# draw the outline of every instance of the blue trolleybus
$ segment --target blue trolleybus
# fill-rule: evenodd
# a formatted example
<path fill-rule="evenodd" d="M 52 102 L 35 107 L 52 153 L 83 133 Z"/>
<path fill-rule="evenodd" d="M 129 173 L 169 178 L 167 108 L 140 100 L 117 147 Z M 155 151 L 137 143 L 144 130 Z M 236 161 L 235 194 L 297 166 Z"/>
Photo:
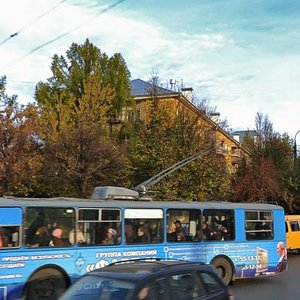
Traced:
<path fill-rule="evenodd" d="M 106 186 L 96 188 L 92 199 L 57 198 L 35 199 L 7 197 L 0 198 L 0 299 L 57 299 L 70 284 L 84 274 L 117 261 L 146 258 L 176 259 L 194 261 L 201 261 L 215 265 L 227 285 L 235 279 L 248 277 L 265 276 L 281 272 L 286 269 L 286 240 L 283 208 L 278 205 L 250 203 L 168 201 L 155 201 L 144 196 L 140 197 L 136 191 L 123 188 Z"/>

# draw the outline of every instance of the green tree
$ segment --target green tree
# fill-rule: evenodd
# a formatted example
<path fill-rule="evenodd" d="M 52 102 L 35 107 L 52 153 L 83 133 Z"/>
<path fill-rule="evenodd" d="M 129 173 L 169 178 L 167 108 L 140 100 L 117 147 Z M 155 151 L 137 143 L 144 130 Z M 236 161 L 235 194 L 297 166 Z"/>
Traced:
<path fill-rule="evenodd" d="M 209 137 L 211 136 L 208 128 L 204 126 L 199 117 L 191 113 L 187 108 L 176 107 L 176 115 L 170 107 L 170 103 L 164 105 L 163 100 L 159 99 L 157 88 L 159 85 L 159 79 L 155 76 L 150 81 L 151 86 L 148 92 L 151 97 L 149 105 L 149 112 L 145 122 L 137 122 L 134 131 L 130 136 L 128 143 L 130 151 L 132 155 L 132 163 L 135 167 L 135 177 L 133 181 L 138 184 L 148 179 L 174 164 L 201 150 L 205 150 L 213 146 Z M 212 154 L 207 157 L 200 158 L 187 166 L 174 172 L 151 188 L 157 191 L 165 197 L 174 198 L 194 199 L 199 200 L 223 197 L 228 186 L 227 173 L 224 164 L 217 155 Z"/>
<path fill-rule="evenodd" d="M 237 173 L 237 178 L 235 179 L 233 189 L 236 193 L 233 198 L 249 201 L 275 202 L 285 207 L 287 211 L 293 210 L 293 196 L 291 191 L 292 169 L 292 162 L 291 155 L 292 151 L 289 137 L 285 134 L 281 135 L 273 130 L 273 125 L 268 116 L 258 113 L 255 119 L 257 135 L 255 139 L 247 135 L 242 143 L 245 148 L 249 149 L 251 156 L 250 164 L 243 166 Z"/>
<path fill-rule="evenodd" d="M 48 106 L 58 101 L 58 95 L 63 104 L 68 101 L 75 101 L 75 104 L 78 106 L 82 97 L 86 94 L 86 90 L 91 82 L 96 85 L 98 89 L 105 90 L 109 93 L 104 101 L 109 101 L 110 106 L 108 110 L 109 114 L 116 116 L 121 113 L 122 108 L 133 105 L 133 100 L 130 89 L 130 73 L 123 58 L 119 53 L 115 54 L 110 58 L 104 53 L 103 53 L 87 39 L 83 45 L 73 43 L 70 48 L 66 53 L 66 57 L 55 54 L 52 61 L 51 69 L 53 76 L 49 78 L 47 83 L 40 82 L 36 88 L 36 98 L 39 103 Z"/>
<path fill-rule="evenodd" d="M 80 196 L 88 196 L 95 185 L 119 182 L 122 175 L 121 171 L 125 161 L 125 153 L 111 137 L 108 124 L 111 112 L 119 113 L 124 105 L 129 105 L 130 101 L 123 100 L 128 94 L 129 73 L 123 60 L 120 55 L 115 55 L 111 60 L 96 47 L 87 40 L 83 45 L 72 44 L 65 57 L 54 55 L 51 68 L 53 75 L 46 83 L 40 82 L 36 88 L 36 99 L 39 106 L 40 118 L 40 137 L 44 146 L 44 159 L 43 180 L 45 191 L 48 195 L 58 194 Z M 109 80 L 113 78 L 113 68 L 117 69 L 123 89 L 119 87 L 119 82 Z"/>
<path fill-rule="evenodd" d="M 108 59 L 107 66 L 107 71 L 104 77 L 105 78 L 105 82 L 109 84 L 109 86 L 113 88 L 115 92 L 115 95 L 111 102 L 111 106 L 108 112 L 109 117 L 111 121 L 118 121 L 117 119 L 122 113 L 122 109 L 126 107 L 130 107 L 134 106 L 134 102 L 131 93 L 131 87 L 129 77 L 130 79 L 130 73 L 122 56 L 118 53 L 112 56 L 112 57 Z"/>
<path fill-rule="evenodd" d="M 295 213 L 299 214 L 300 212 L 300 167 L 299 158 L 298 160 L 297 158 L 296 163 L 293 169 L 293 174 L 292 179 L 289 183 L 291 194 L 292 192 L 294 202 L 293 203 L 294 205 L 292 210 L 290 211 L 293 213 Z"/>

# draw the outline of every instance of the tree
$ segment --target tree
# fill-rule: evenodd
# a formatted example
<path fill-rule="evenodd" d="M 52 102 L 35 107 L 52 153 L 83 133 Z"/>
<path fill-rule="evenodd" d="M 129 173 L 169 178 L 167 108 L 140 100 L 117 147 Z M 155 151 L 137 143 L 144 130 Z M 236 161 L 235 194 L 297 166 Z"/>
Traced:
<path fill-rule="evenodd" d="M 280 175 L 271 160 L 266 158 L 260 158 L 260 159 L 252 161 L 242 176 L 237 177 L 233 184 L 233 193 L 232 200 L 246 202 L 277 203 L 278 199 L 281 195 Z"/>
<path fill-rule="evenodd" d="M 107 73 L 104 77 L 106 82 L 113 88 L 115 92 L 115 96 L 112 100 L 111 106 L 108 111 L 108 115 L 111 121 L 115 121 L 122 113 L 122 109 L 126 107 L 130 107 L 134 105 L 134 102 L 131 93 L 131 87 L 129 79 L 130 77 L 130 73 L 126 66 L 126 64 L 122 56 L 118 53 L 112 56 L 108 61 L 107 66 Z"/>
<path fill-rule="evenodd" d="M 290 190 L 292 195 L 293 195 L 293 202 L 294 206 L 292 210 L 290 211 L 293 213 L 298 213 L 299 215 L 300 209 L 300 165 L 298 159 L 297 162 L 293 169 L 293 174 L 292 179 L 289 183 Z"/>
<path fill-rule="evenodd" d="M 136 122 L 135 130 L 131 133 L 128 142 L 130 152 L 132 156 L 132 163 L 135 167 L 135 176 L 132 183 L 138 184 L 176 163 L 201 150 L 205 150 L 213 146 L 210 133 L 210 129 L 203 124 L 201 118 L 177 102 L 170 99 L 161 100 L 158 93 L 159 80 L 157 76 L 153 76 L 150 81 L 150 88 L 148 92 L 150 96 L 149 102 L 144 106 L 146 113 L 144 122 Z M 153 186 L 153 190 L 159 191 L 159 197 L 179 198 L 200 200 L 223 197 L 229 184 L 226 168 L 218 156 L 212 154 L 207 157 L 201 158 L 185 167 L 174 172 L 160 182 Z"/>
<path fill-rule="evenodd" d="M 257 113 L 255 121 L 257 135 L 255 139 L 247 135 L 242 143 L 244 147 L 250 151 L 251 155 L 251 160 L 249 165 L 245 165 L 236 173 L 237 177 L 234 182 L 233 190 L 237 193 L 234 197 L 236 199 L 245 197 L 245 201 L 258 201 L 258 197 L 264 197 L 259 200 L 265 202 L 272 201 L 284 206 L 288 212 L 293 210 L 294 201 L 290 184 L 292 181 L 292 162 L 291 155 L 292 151 L 289 137 L 285 134 L 281 135 L 273 130 L 273 125 L 269 118 L 261 113 Z M 255 172 L 257 172 L 256 179 L 254 177 Z"/>
<path fill-rule="evenodd" d="M 92 82 L 97 88 L 107 92 L 106 98 L 101 101 L 109 101 L 110 106 L 108 110 L 109 116 L 121 114 L 122 108 L 133 105 L 133 100 L 130 89 L 130 73 L 121 54 L 117 53 L 110 58 L 91 43 L 87 39 L 83 45 L 73 43 L 70 48 L 66 53 L 66 57 L 54 55 L 51 67 L 53 75 L 46 84 L 41 82 L 36 86 L 36 98 L 40 104 L 46 105 L 50 105 L 56 102 L 58 94 L 63 98 L 63 104 L 68 101 L 74 101 L 78 107 L 81 98 L 86 94 L 86 90 Z"/>
<path fill-rule="evenodd" d="M 23 196 L 30 196 L 35 195 L 37 188 L 37 175 L 41 166 L 40 159 L 40 150 L 36 136 L 36 107 L 30 104 L 26 106 L 20 106 L 17 102 L 17 96 L 9 96 L 5 93 L 6 85 L 6 77 L 1 77 L 0 80 L 0 194 Z"/>
<path fill-rule="evenodd" d="M 40 135 L 44 148 L 44 186 L 50 188 L 46 193 L 81 196 L 88 196 L 95 185 L 112 183 L 122 177 L 121 171 L 124 161 L 124 152 L 110 136 L 108 125 L 111 112 L 119 113 L 124 105 L 129 105 L 130 101 L 124 100 L 128 93 L 129 72 L 121 55 L 115 55 L 111 60 L 87 40 L 83 45 L 72 44 L 67 53 L 67 57 L 54 55 L 51 68 L 53 75 L 46 83 L 40 82 L 36 88 L 36 99 L 39 105 L 40 117 Z M 117 69 L 119 81 L 113 81 L 113 67 Z"/>

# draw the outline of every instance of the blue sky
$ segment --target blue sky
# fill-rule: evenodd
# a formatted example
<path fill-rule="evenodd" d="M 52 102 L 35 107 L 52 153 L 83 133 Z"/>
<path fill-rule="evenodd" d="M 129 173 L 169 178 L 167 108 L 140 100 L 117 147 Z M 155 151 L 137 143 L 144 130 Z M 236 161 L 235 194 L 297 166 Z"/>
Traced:
<path fill-rule="evenodd" d="M 131 73 L 131 79 L 139 78 L 147 81 L 155 70 L 163 84 L 167 84 L 171 78 L 186 87 L 193 87 L 196 97 L 208 99 L 210 106 L 216 106 L 222 118 L 226 118 L 232 130 L 254 129 L 256 112 L 260 112 L 268 116 L 273 123 L 274 129 L 280 133 L 287 132 L 292 138 L 300 128 L 298 114 L 300 110 L 300 1 L 290 0 L 169 0 L 125 0 L 121 1 L 79 0 L 11 0 L 1 5 L 0 18 L 0 75 L 7 75 L 7 94 L 17 94 L 20 103 L 32 102 L 35 84 L 39 81 L 44 81 L 51 76 L 50 67 L 53 54 L 64 55 L 73 41 L 81 45 L 87 38 L 109 56 L 119 51 L 124 58 Z M 17 36 L 9 37 L 18 31 Z"/>

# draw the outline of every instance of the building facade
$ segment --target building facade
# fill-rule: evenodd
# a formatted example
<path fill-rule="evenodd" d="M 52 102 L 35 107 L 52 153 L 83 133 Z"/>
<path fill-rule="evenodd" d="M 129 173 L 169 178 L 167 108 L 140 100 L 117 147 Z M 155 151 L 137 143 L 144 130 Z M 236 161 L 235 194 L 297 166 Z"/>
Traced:
<path fill-rule="evenodd" d="M 205 112 L 194 105 L 192 101 L 192 88 L 184 88 L 179 91 L 175 91 L 158 86 L 152 83 L 146 82 L 140 79 L 136 79 L 131 81 L 132 94 L 134 98 L 136 105 L 135 109 L 129 110 L 127 109 L 125 114 L 123 114 L 123 119 L 137 118 L 147 123 L 147 118 L 149 115 L 149 109 L 151 102 L 155 100 L 161 105 L 167 107 L 171 117 L 175 118 L 179 111 L 182 110 L 191 115 L 197 117 L 198 122 L 200 122 L 202 127 L 206 129 L 206 135 L 208 135 L 208 139 L 214 144 L 219 154 L 223 156 L 226 162 L 229 171 L 234 172 L 243 158 L 249 157 L 249 152 L 235 139 L 218 124 L 213 118 L 208 116 Z"/>

